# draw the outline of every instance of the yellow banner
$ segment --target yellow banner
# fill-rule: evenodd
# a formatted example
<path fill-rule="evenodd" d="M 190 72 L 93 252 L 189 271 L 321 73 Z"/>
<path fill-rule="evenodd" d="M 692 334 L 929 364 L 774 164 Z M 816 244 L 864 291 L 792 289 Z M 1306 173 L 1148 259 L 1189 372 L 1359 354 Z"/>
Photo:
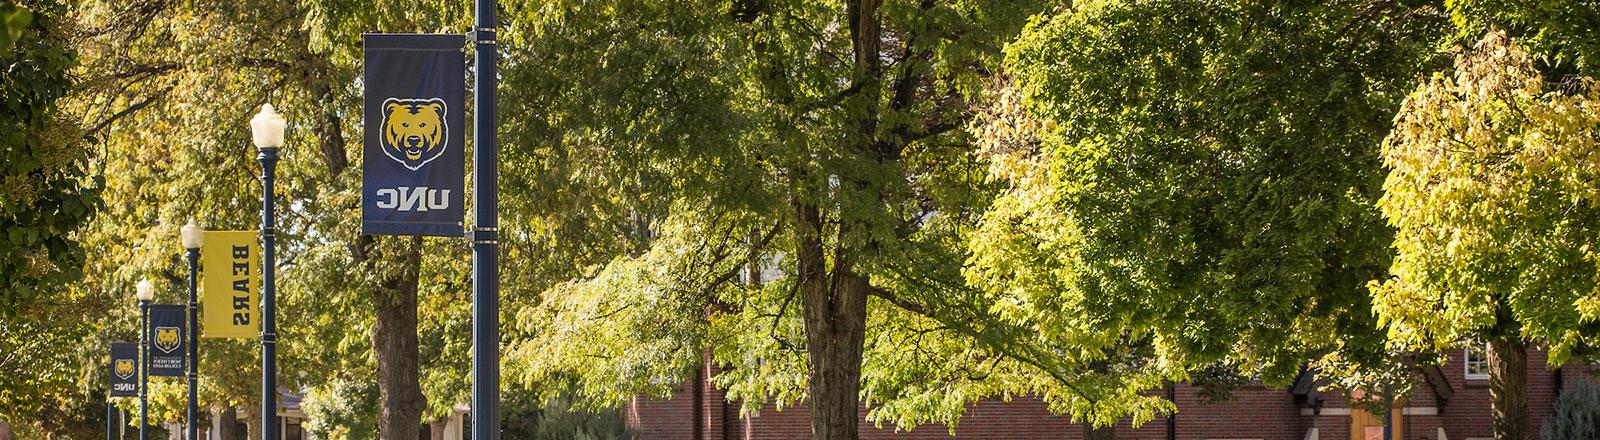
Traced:
<path fill-rule="evenodd" d="M 256 231 L 207 231 L 201 250 L 204 276 L 203 319 L 204 326 L 202 336 L 208 338 L 254 338 L 258 336 L 260 251 Z"/>

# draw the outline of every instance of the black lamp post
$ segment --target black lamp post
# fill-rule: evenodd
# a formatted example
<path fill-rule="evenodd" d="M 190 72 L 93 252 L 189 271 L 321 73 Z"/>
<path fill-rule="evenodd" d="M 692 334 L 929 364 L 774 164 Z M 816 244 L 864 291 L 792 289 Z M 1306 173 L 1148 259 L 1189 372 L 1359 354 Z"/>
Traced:
<path fill-rule="evenodd" d="M 473 440 L 499 440 L 500 421 L 498 404 L 500 396 L 499 332 L 498 201 L 496 122 L 497 57 L 496 46 L 496 0 L 475 0 L 476 23 L 473 34 L 476 69 L 474 77 L 474 199 L 474 227 L 471 232 L 473 263 L 473 372 L 471 400 L 473 420 Z"/>
<path fill-rule="evenodd" d="M 136 296 L 140 309 L 140 382 L 139 394 L 140 404 L 140 440 L 148 440 L 147 428 L 148 424 L 148 380 L 149 354 L 149 338 L 148 315 L 150 302 L 153 298 L 154 287 L 147 279 L 136 283 Z"/>
<path fill-rule="evenodd" d="M 283 143 L 286 122 L 269 103 L 250 121 L 253 137 L 253 142 L 258 149 L 257 159 L 262 164 L 263 206 L 260 232 L 263 246 L 263 294 L 262 301 L 263 319 L 261 333 L 263 375 L 261 403 L 263 440 L 279 440 L 276 416 L 277 404 L 275 352 L 276 335 L 275 318 L 275 263 L 274 240 L 275 231 L 274 200 L 275 167 L 279 157 L 278 152 Z"/>
<path fill-rule="evenodd" d="M 191 440 L 198 440 L 196 423 L 198 410 L 197 389 L 197 375 L 199 328 L 197 320 L 197 270 L 199 249 L 202 245 L 204 230 L 192 220 L 180 230 L 181 245 L 185 248 L 189 267 L 189 283 L 187 308 L 189 325 L 188 338 L 189 355 L 187 365 L 188 398 L 186 439 Z"/>

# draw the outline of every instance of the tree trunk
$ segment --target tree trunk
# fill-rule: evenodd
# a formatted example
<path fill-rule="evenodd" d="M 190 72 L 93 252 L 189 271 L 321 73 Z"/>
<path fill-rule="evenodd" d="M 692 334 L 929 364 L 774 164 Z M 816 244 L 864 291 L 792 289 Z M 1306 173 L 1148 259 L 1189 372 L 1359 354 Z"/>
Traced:
<path fill-rule="evenodd" d="M 705 432 L 706 420 L 704 413 L 706 401 L 705 394 L 705 369 L 703 365 L 702 367 L 698 369 L 691 388 L 692 399 L 694 403 L 691 411 L 693 423 L 691 439 L 695 440 L 705 440 Z M 702 361 L 705 362 L 704 355 L 702 355 Z"/>
<path fill-rule="evenodd" d="M 247 410 L 246 422 L 247 440 L 262 440 L 262 421 L 260 408 L 250 406 Z"/>
<path fill-rule="evenodd" d="M 858 407 L 865 320 L 866 278 L 845 275 L 837 278 L 839 286 L 802 291 L 805 304 L 807 341 L 810 365 L 809 390 L 813 438 L 819 440 L 855 440 L 858 436 Z"/>
<path fill-rule="evenodd" d="M 239 440 L 241 436 L 237 428 L 237 408 L 233 406 L 213 405 L 211 408 L 211 430 L 213 438 L 224 440 Z"/>
<path fill-rule="evenodd" d="M 1096 428 L 1091 424 L 1087 423 L 1082 425 L 1084 440 L 1115 440 L 1116 436 L 1115 426 Z"/>
<path fill-rule="evenodd" d="M 822 234 L 828 222 L 818 208 L 819 195 L 802 192 L 792 202 L 795 209 L 797 289 L 801 299 L 806 335 L 809 366 L 808 391 L 813 440 L 856 440 L 858 436 L 861 370 L 869 279 L 854 271 L 855 259 L 866 249 L 875 247 L 870 243 L 853 246 L 847 241 L 871 235 L 860 217 L 848 218 L 840 214 L 831 257 L 825 252 Z M 852 41 L 853 57 L 852 88 L 857 90 L 847 105 L 852 115 L 853 145 L 855 155 L 881 164 L 896 157 L 882 149 L 877 134 L 881 93 L 882 39 L 878 0 L 849 0 L 845 6 Z M 884 203 L 882 189 L 855 176 L 831 176 L 846 181 L 834 194 L 864 206 L 880 206 Z"/>
<path fill-rule="evenodd" d="M 1490 339 L 1488 351 L 1490 398 L 1493 422 L 1494 437 L 1498 440 L 1528 440 L 1533 439 L 1531 425 L 1528 415 L 1526 380 L 1527 382 L 1526 345 L 1513 335 Z"/>
<path fill-rule="evenodd" d="M 858 409 L 867 289 L 867 279 L 851 273 L 852 260 L 842 249 L 836 259 L 832 278 L 828 276 L 820 231 L 823 223 L 816 207 L 803 203 L 797 205 L 797 223 L 800 237 L 796 262 L 806 331 L 808 360 L 811 368 L 808 384 L 813 438 L 819 440 L 855 440 L 858 435 Z"/>
<path fill-rule="evenodd" d="M 449 419 L 448 417 L 429 423 L 430 433 L 430 440 L 444 440 L 447 426 Z"/>
<path fill-rule="evenodd" d="M 402 272 L 387 280 L 374 294 L 376 309 L 376 319 L 371 336 L 378 368 L 380 402 L 379 426 L 380 436 L 387 440 L 419 440 L 422 414 L 425 404 L 420 385 L 419 365 L 417 293 L 422 243 L 420 237 L 413 237 L 405 253 L 395 256 L 404 262 Z"/>

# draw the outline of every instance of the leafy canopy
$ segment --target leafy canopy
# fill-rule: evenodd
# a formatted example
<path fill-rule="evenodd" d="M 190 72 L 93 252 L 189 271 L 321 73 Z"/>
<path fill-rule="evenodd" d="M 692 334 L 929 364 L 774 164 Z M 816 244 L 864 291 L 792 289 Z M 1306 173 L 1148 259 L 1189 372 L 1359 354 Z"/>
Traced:
<path fill-rule="evenodd" d="M 1547 83 L 1528 52 L 1503 32 L 1491 32 L 1457 58 L 1453 74 L 1437 74 L 1413 92 L 1395 119 L 1396 127 L 1383 144 L 1383 163 L 1390 169 L 1379 205 L 1396 231 L 1393 277 L 1374 288 L 1374 307 L 1394 342 L 1410 346 L 1445 347 L 1469 340 L 1512 338 L 1549 343 L 1551 365 L 1559 365 L 1571 356 L 1594 350 L 1600 313 L 1600 256 L 1596 255 L 1600 194 L 1595 183 L 1600 174 L 1600 87 L 1589 77 L 1562 84 Z"/>
<path fill-rule="evenodd" d="M 1187 0 L 1183 1 L 1088 1 L 1035 19 L 1006 55 L 1020 98 L 1000 99 L 1001 114 L 1017 114 L 987 132 L 997 140 L 984 150 L 991 178 L 1006 186 L 967 241 L 973 252 L 965 277 L 990 295 L 1000 316 L 1026 324 L 1075 363 L 1120 377 L 1185 380 L 1192 369 L 1221 363 L 1271 383 L 1286 384 L 1306 360 L 1345 349 L 1344 361 L 1379 358 L 1365 282 L 1384 275 L 1391 233 L 1371 203 L 1380 195 L 1380 162 L 1375 148 L 1412 80 L 1430 63 L 1432 45 L 1448 23 L 1422 5 L 1371 1 L 1267 2 Z M 1124 382 L 1116 395 L 1135 397 L 1146 379 Z"/>
<path fill-rule="evenodd" d="M 84 294 L 72 284 L 82 276 L 86 251 L 72 236 L 101 206 L 98 179 L 94 178 L 83 128 L 64 113 L 65 99 L 76 84 L 71 73 L 80 61 L 72 39 L 76 32 L 70 19 L 71 3 L 43 0 L 0 4 L 0 354 L 0 420 L 10 420 L 25 436 L 37 428 L 75 429 L 78 422 L 75 405 L 57 405 L 53 402 L 94 397 L 77 385 L 78 342 L 100 328 L 95 320 L 56 319 L 60 317 L 93 313 L 105 307 L 97 298 Z"/>

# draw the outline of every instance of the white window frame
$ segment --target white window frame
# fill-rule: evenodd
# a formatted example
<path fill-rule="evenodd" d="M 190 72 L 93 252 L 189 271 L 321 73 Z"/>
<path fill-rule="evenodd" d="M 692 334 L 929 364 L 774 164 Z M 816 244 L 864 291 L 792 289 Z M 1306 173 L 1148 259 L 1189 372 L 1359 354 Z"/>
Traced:
<path fill-rule="evenodd" d="M 1468 346 L 1462 349 L 1462 359 L 1464 378 L 1468 380 L 1489 380 L 1487 352 L 1487 346 L 1486 344 L 1476 349 L 1472 346 Z M 1474 351 L 1479 351 L 1482 358 L 1482 373 L 1474 373 L 1472 367 L 1474 363 L 1472 359 L 1472 355 Z"/>

